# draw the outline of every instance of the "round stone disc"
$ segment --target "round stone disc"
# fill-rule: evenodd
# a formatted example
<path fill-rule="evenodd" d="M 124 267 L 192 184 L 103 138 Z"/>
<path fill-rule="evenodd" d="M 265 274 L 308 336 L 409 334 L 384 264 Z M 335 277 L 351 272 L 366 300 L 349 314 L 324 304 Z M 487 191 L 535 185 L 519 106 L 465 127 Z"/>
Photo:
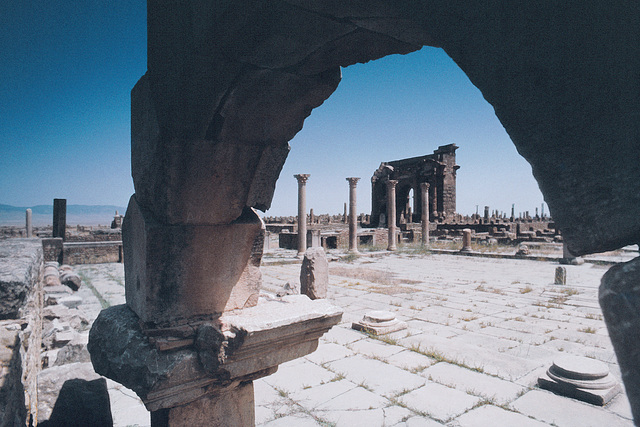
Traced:
<path fill-rule="evenodd" d="M 578 380 L 594 380 L 606 377 L 609 373 L 609 369 L 607 365 L 600 361 L 584 357 L 567 355 L 563 355 L 555 359 L 552 367 L 555 374 L 566 378 Z"/>
<path fill-rule="evenodd" d="M 374 323 L 388 322 L 395 319 L 395 315 L 387 311 L 377 310 L 369 312 L 365 315 L 363 320 L 367 322 Z"/>

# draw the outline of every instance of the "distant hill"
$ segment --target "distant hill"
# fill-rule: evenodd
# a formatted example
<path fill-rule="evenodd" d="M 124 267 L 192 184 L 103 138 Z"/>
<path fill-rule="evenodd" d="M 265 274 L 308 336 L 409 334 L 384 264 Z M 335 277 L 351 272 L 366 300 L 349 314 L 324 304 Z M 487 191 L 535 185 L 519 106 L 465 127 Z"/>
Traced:
<path fill-rule="evenodd" d="M 124 214 L 126 209 L 125 207 L 110 205 L 67 205 L 67 225 L 109 225 L 113 219 L 116 211 L 120 214 Z M 43 226 L 52 225 L 53 219 L 53 205 L 39 205 L 28 207 L 17 207 L 0 203 L 0 226 L 25 226 L 25 213 L 27 208 L 32 209 L 32 218 L 34 226 Z"/>

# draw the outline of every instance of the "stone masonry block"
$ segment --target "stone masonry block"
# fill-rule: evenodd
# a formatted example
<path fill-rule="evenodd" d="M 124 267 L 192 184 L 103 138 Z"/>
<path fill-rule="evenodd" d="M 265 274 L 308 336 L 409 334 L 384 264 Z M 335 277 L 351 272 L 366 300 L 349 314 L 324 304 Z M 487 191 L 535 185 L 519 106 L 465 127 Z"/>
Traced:
<path fill-rule="evenodd" d="M 251 306 L 257 303 L 261 281 L 260 265 L 264 235 L 264 224 L 252 209 L 246 209 L 244 214 L 231 224 L 198 226 L 188 225 L 165 225 L 154 220 L 150 213 L 140 208 L 134 195 L 131 199 L 123 225 L 123 239 L 125 263 L 125 283 L 127 303 L 143 322 L 149 322 L 159 325 L 174 324 L 189 320 L 215 317 L 225 311 Z"/>

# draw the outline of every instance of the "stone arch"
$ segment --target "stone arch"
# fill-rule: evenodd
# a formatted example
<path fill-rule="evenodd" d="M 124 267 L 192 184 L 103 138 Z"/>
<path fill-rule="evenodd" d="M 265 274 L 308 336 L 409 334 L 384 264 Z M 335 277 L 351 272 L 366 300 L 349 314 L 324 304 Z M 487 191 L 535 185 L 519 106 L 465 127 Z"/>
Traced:
<path fill-rule="evenodd" d="M 206 1 L 148 0 L 148 71 L 132 91 L 132 172 L 136 194 L 134 200 L 147 227 L 182 226 L 180 233 L 190 236 L 189 227 L 233 225 L 246 228 L 248 246 L 258 224 L 250 208 L 268 209 L 277 179 L 288 152 L 288 142 L 302 128 L 304 119 L 338 87 L 341 67 L 398 53 L 410 53 L 425 45 L 440 47 L 456 62 L 491 105 L 518 150 L 530 164 L 550 210 L 574 255 L 613 249 L 640 242 L 640 24 L 640 5 L 630 2 L 516 2 L 505 0 L 486 2 L 343 0 Z M 634 261 L 608 275 L 610 283 L 622 284 L 620 289 L 610 286 L 604 290 L 613 293 L 611 307 L 625 307 L 625 315 L 606 317 L 613 340 L 624 341 L 624 331 L 632 331 L 637 346 L 640 321 L 635 304 L 624 292 L 640 274 Z M 617 353 L 635 414 L 640 414 L 640 376 L 637 371 L 639 356 Z M 234 277 L 249 274 L 245 268 L 252 255 L 247 251 L 229 262 Z M 624 325 L 626 315 L 636 315 L 636 329 Z M 634 349 L 625 343 L 620 348 Z"/>
<path fill-rule="evenodd" d="M 202 197 L 202 193 L 217 188 L 191 217 L 200 222 L 227 222 L 240 216 L 245 205 L 264 209 L 269 206 L 276 180 L 288 151 L 287 142 L 301 129 L 304 119 L 336 89 L 340 78 L 339 67 L 375 59 L 389 54 L 413 52 L 424 45 L 441 47 L 453 58 L 492 106 L 522 156 L 528 160 L 553 215 L 575 255 L 615 248 L 640 241 L 640 209 L 639 158 L 640 112 L 637 101 L 640 96 L 638 37 L 639 7 L 590 1 L 575 5 L 520 4 L 504 1 L 484 3 L 351 1 L 311 2 L 307 0 L 203 2 L 184 5 L 174 0 L 149 1 L 148 73 L 142 81 L 149 89 L 144 95 L 134 90 L 134 110 L 139 97 L 149 101 L 157 118 L 159 144 L 133 152 L 135 192 L 162 217 L 160 199 L 185 203 Z M 189 156 L 213 159 L 206 162 L 192 162 L 190 171 L 204 177 L 197 192 L 179 190 L 190 178 L 157 173 L 150 192 L 143 192 L 149 171 L 138 166 L 153 163 L 190 163 Z M 247 167 L 228 171 L 224 165 L 240 163 Z M 177 143 L 184 152 L 166 155 Z M 218 191 L 231 186 L 233 192 Z"/>

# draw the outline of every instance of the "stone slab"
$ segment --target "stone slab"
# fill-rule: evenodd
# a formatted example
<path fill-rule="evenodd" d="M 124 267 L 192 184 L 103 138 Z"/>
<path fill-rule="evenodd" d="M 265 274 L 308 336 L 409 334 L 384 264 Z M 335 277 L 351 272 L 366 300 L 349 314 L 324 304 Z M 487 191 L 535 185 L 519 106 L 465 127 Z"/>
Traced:
<path fill-rule="evenodd" d="M 455 421 L 457 427 L 485 427 L 489 426 L 494 427 L 541 427 L 548 426 L 548 424 L 533 419 L 521 414 L 503 409 L 492 405 L 483 405 L 464 414 L 456 418 Z"/>
<path fill-rule="evenodd" d="M 600 410 L 596 407 L 565 397 L 556 395 L 546 391 L 536 390 L 532 390 L 527 393 L 512 403 L 512 408 L 523 414 L 543 422 L 561 427 L 586 426 L 629 427 L 630 421 L 615 414 Z"/>
<path fill-rule="evenodd" d="M 387 361 L 392 358 L 397 354 L 405 350 L 403 347 L 388 344 L 370 339 L 365 339 L 352 343 L 347 347 L 357 353 L 365 355 L 374 358 L 381 358 Z"/>
<path fill-rule="evenodd" d="M 376 409 L 385 407 L 389 404 L 388 400 L 380 396 L 361 387 L 355 387 L 316 407 L 317 411 L 348 411 L 355 410 L 355 411 L 371 409 Z"/>
<path fill-rule="evenodd" d="M 332 343 L 325 343 L 320 344 L 317 350 L 310 354 L 305 357 L 307 361 L 308 360 L 319 365 L 336 360 L 347 357 L 351 356 L 355 353 L 348 348 Z"/>
<path fill-rule="evenodd" d="M 525 389 L 525 388 L 517 384 L 491 376 L 483 374 L 458 366 L 443 362 L 431 366 L 420 373 L 431 380 L 448 386 L 472 395 L 479 396 L 487 399 L 494 400 L 499 404 L 506 404 L 516 399 Z"/>
<path fill-rule="evenodd" d="M 410 350 L 405 350 L 396 354 L 395 354 L 387 360 L 388 363 L 408 371 L 422 372 L 422 371 L 435 363 L 435 360 L 423 355 Z"/>
<path fill-rule="evenodd" d="M 329 381 L 313 387 L 295 389 L 289 396 L 306 409 L 312 410 L 325 405 L 330 405 L 335 399 L 342 400 L 341 396 L 359 387 L 352 382 L 345 379 L 335 380 L 340 377 L 336 375 Z"/>
<path fill-rule="evenodd" d="M 311 387 L 330 382 L 335 377 L 335 373 L 309 362 L 295 364 L 291 366 L 284 364 L 279 367 L 277 372 L 265 379 L 266 383 L 278 390 L 282 390 L 288 392 L 293 392 L 297 390 L 301 390 L 307 387 Z M 304 371 L 304 375 L 299 374 Z"/>
<path fill-rule="evenodd" d="M 337 427 L 351 427 L 360 425 L 363 426 L 384 426 L 384 410 L 380 408 L 376 409 L 358 410 L 331 411 L 324 413 L 320 412 L 321 416 L 328 421 L 332 423 Z"/>
<path fill-rule="evenodd" d="M 399 397 L 398 400 L 409 408 L 420 413 L 426 414 L 431 417 L 442 422 L 445 422 L 462 414 L 471 408 L 480 401 L 480 398 L 466 394 L 466 393 L 435 383 L 429 383 L 423 386 Z"/>
<path fill-rule="evenodd" d="M 355 356 L 335 361 L 328 364 L 327 366 L 335 372 L 344 374 L 347 379 L 359 385 L 364 385 L 375 392 L 385 396 L 393 396 L 406 390 L 412 390 L 426 384 L 426 379 L 418 375 L 412 374 L 404 370 L 377 360 L 370 359 L 356 354 Z"/>

